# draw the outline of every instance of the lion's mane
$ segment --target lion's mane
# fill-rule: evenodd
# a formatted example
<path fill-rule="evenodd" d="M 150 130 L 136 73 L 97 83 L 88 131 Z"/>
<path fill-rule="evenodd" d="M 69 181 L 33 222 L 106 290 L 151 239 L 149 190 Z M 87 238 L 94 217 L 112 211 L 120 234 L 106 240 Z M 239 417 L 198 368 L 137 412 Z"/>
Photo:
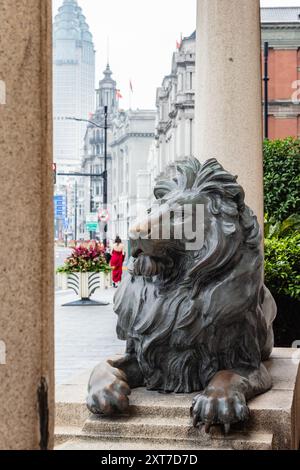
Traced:
<path fill-rule="evenodd" d="M 265 292 L 262 280 L 261 236 L 257 218 L 245 204 L 243 188 L 237 183 L 237 178 L 224 169 L 214 158 L 202 164 L 192 157 L 178 164 L 178 173 L 174 179 L 159 182 L 153 190 L 158 202 L 180 192 L 183 205 L 187 200 L 196 203 L 205 195 L 208 202 L 206 207 L 209 223 L 205 223 L 205 236 L 204 247 L 193 253 L 187 253 L 171 282 L 166 284 L 159 276 L 151 278 L 126 274 L 116 294 L 114 309 L 118 316 L 117 334 L 120 339 L 127 340 L 127 351 L 136 356 L 144 376 L 147 388 L 172 392 L 190 392 L 202 389 L 218 370 L 231 369 L 238 367 L 257 368 L 262 360 L 268 356 L 270 349 L 267 338 L 274 315 L 266 316 L 263 307 Z M 170 252 L 175 260 L 177 252 Z"/>

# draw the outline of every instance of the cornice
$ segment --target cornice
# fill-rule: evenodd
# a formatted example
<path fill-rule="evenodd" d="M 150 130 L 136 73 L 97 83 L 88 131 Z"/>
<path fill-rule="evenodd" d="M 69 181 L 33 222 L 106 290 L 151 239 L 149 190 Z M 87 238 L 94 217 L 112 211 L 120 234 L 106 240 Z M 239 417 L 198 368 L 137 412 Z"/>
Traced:
<path fill-rule="evenodd" d="M 123 143 L 131 138 L 154 138 L 155 134 L 153 133 L 137 133 L 131 132 L 133 133 L 127 133 L 113 141 L 110 145 L 112 147 L 114 147 L 122 143 Z"/>

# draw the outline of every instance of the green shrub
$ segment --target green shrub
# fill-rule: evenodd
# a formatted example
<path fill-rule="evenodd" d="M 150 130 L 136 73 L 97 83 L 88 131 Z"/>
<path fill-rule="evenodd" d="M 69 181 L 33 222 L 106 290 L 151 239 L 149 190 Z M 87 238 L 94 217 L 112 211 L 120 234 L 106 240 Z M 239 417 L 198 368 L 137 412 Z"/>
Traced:
<path fill-rule="evenodd" d="M 295 234 L 295 231 L 299 233 L 300 229 L 300 214 L 293 214 L 283 221 L 282 222 L 278 221 L 274 223 L 271 219 L 269 219 L 268 215 L 265 215 L 264 228 L 264 235 L 266 239 L 273 238 L 281 238 L 289 236 Z"/>
<path fill-rule="evenodd" d="M 292 214 L 299 212 L 300 206 L 300 139 L 287 138 L 282 140 L 264 141 L 264 191 L 265 211 L 273 221 L 282 221 Z"/>
<path fill-rule="evenodd" d="M 281 238 L 276 235 L 270 238 L 265 238 L 265 282 L 267 286 L 274 295 L 278 294 L 287 296 L 300 301 L 300 233 L 294 233 L 294 234 Z"/>

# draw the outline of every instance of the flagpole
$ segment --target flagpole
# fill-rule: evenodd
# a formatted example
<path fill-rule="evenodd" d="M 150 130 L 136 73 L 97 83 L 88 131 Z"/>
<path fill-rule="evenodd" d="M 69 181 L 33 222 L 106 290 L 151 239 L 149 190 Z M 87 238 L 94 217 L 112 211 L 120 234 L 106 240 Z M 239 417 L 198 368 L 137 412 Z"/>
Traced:
<path fill-rule="evenodd" d="M 129 82 L 129 110 L 131 110 L 132 102 L 132 95 L 130 83 L 130 79 Z"/>

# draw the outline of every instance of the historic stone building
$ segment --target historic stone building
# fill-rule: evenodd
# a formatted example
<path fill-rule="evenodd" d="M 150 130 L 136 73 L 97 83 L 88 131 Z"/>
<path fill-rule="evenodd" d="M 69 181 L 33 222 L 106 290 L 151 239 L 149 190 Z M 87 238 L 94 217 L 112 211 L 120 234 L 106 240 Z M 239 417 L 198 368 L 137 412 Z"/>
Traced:
<path fill-rule="evenodd" d="M 108 201 L 111 202 L 111 189 L 112 185 L 111 178 L 111 153 L 112 129 L 114 120 L 118 110 L 118 97 L 116 85 L 116 81 L 112 79 L 112 72 L 108 63 L 103 78 L 99 83 L 99 87 L 96 91 L 96 109 L 94 114 L 90 114 L 89 119 L 92 122 L 87 126 L 84 140 L 84 151 L 81 163 L 81 167 L 82 173 L 92 173 L 99 174 L 103 173 L 104 169 L 105 138 L 104 131 L 104 107 L 108 106 L 108 111 L 107 152 L 108 192 Z M 87 231 L 85 225 L 88 213 L 96 213 L 98 209 L 103 203 L 103 178 L 95 177 L 83 177 L 81 180 L 78 204 L 78 229 L 80 238 L 90 238 L 92 234 Z M 93 125 L 94 122 L 97 126 Z"/>
<path fill-rule="evenodd" d="M 146 169 L 149 150 L 154 137 L 156 110 L 119 110 L 119 95 L 116 82 L 112 77 L 112 72 L 108 64 L 96 93 L 96 112 L 88 117 L 91 122 L 87 127 L 84 142 L 84 151 L 81 163 L 81 173 L 88 173 L 101 174 L 104 170 L 104 154 L 105 150 L 104 129 L 104 106 L 108 106 L 107 157 L 108 195 L 108 207 L 109 217 L 107 237 L 112 240 L 118 233 L 125 240 L 128 234 L 128 227 L 136 214 L 135 210 L 138 193 L 141 197 L 141 190 L 138 190 L 138 186 L 149 187 L 149 177 Z M 103 239 L 103 227 L 99 226 L 97 232 L 88 232 L 86 223 L 91 213 L 97 214 L 103 203 L 103 177 L 82 177 L 79 185 L 77 206 L 78 232 L 78 238 L 87 239 L 98 237 Z M 145 174 L 147 186 L 144 186 L 143 175 Z"/>
<path fill-rule="evenodd" d="M 292 7 L 288 8 L 262 8 L 261 12 L 262 26 L 262 42 L 268 41 L 269 45 L 269 139 L 282 138 L 289 136 L 300 136 L 300 105 L 299 105 L 300 93 L 300 7 Z"/>
<path fill-rule="evenodd" d="M 194 154 L 195 150 L 194 114 L 195 102 L 195 59 L 196 35 L 194 32 L 191 36 L 183 38 L 179 48 L 173 55 L 171 73 L 164 77 L 162 84 L 157 90 L 157 96 L 156 100 L 157 114 L 155 140 L 150 149 L 147 166 L 148 174 L 147 182 L 149 196 L 157 178 L 162 176 L 166 164 L 171 164 L 183 158 Z M 291 136 L 300 136 L 300 106 L 299 102 L 300 90 L 300 61 L 300 7 L 288 8 L 261 8 L 262 47 L 265 40 L 269 42 L 269 138 L 273 139 Z M 293 93 L 298 101 L 292 102 Z"/>
<path fill-rule="evenodd" d="M 143 197 L 147 198 L 147 194 L 141 191 L 140 185 L 146 189 L 144 176 L 148 180 L 148 173 L 146 172 L 149 150 L 154 138 L 156 113 L 155 110 L 131 110 L 127 111 L 120 111 L 116 117 L 113 124 L 113 138 L 111 143 L 112 165 L 112 184 L 111 217 L 110 224 L 112 237 L 119 235 L 122 239 L 126 240 L 128 235 L 128 229 L 131 223 L 136 216 L 137 205 L 143 201 Z M 138 194 L 141 199 L 138 199 Z"/>
<path fill-rule="evenodd" d="M 177 51 L 173 55 L 171 73 L 164 77 L 162 84 L 157 90 L 156 102 L 157 114 L 155 142 L 151 147 L 148 160 L 148 167 L 150 175 L 149 180 L 149 191 L 153 186 L 156 178 L 161 175 L 167 165 L 183 158 L 194 154 L 194 118 L 195 96 L 195 32 L 190 36 L 182 39 L 180 46 Z"/>

